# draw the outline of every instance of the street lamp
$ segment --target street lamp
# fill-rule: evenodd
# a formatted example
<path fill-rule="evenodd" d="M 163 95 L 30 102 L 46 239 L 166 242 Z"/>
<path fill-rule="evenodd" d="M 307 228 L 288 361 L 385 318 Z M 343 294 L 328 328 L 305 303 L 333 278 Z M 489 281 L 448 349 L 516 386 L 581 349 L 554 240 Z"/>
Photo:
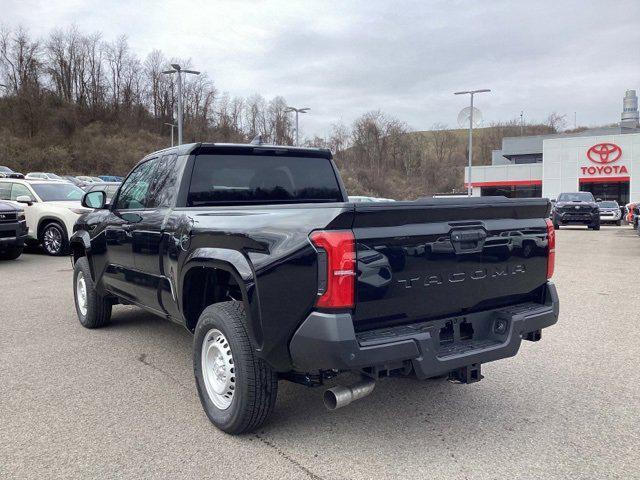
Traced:
<path fill-rule="evenodd" d="M 183 131 L 183 120 L 182 97 L 182 74 L 190 74 L 199 75 L 201 72 L 190 70 L 182 69 L 179 64 L 171 64 L 172 70 L 163 71 L 162 74 L 172 74 L 177 73 L 178 79 L 177 86 L 178 84 L 178 145 L 182 145 Z"/>
<path fill-rule="evenodd" d="M 296 116 L 296 146 L 299 146 L 299 120 L 298 115 L 301 113 L 305 113 L 311 109 L 309 107 L 297 108 L 289 106 L 287 106 L 285 110 L 285 112 L 295 112 Z"/>
<path fill-rule="evenodd" d="M 164 122 L 164 125 L 170 126 L 171 128 L 171 147 L 175 146 L 174 145 L 174 127 L 176 127 L 176 124 Z"/>
<path fill-rule="evenodd" d="M 472 164 L 472 155 L 473 137 L 472 133 L 473 129 L 473 108 L 474 95 L 478 93 L 483 93 L 492 91 L 489 89 L 477 89 L 479 90 L 468 91 L 464 91 L 454 92 L 454 95 L 470 94 L 470 104 L 469 127 L 469 141 L 468 164 L 468 197 L 472 196 L 471 174 Z"/>

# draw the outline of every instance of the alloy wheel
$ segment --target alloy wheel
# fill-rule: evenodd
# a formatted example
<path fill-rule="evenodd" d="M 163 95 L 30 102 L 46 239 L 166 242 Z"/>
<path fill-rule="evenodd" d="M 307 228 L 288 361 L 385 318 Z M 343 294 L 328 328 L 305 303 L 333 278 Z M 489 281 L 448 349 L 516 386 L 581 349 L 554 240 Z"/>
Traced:
<path fill-rule="evenodd" d="M 54 255 L 58 254 L 61 250 L 62 246 L 62 233 L 59 227 L 53 225 L 46 228 L 43 237 L 43 245 L 46 251 L 50 254 Z"/>

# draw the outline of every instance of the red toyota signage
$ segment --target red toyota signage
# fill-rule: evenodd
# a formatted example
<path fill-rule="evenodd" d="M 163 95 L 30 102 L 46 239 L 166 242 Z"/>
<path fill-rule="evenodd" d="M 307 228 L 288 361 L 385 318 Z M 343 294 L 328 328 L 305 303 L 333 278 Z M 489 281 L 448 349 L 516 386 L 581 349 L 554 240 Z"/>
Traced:
<path fill-rule="evenodd" d="M 586 154 L 589 160 L 595 163 L 606 164 L 615 162 L 621 157 L 622 151 L 620 147 L 612 143 L 601 143 L 591 146 Z"/>
<path fill-rule="evenodd" d="M 622 150 L 618 145 L 611 143 L 600 143 L 590 147 L 587 151 L 586 155 L 589 160 L 598 165 L 580 167 L 583 175 L 617 175 L 628 174 L 627 166 L 621 165 L 609 165 L 621 159 L 622 154 Z"/>

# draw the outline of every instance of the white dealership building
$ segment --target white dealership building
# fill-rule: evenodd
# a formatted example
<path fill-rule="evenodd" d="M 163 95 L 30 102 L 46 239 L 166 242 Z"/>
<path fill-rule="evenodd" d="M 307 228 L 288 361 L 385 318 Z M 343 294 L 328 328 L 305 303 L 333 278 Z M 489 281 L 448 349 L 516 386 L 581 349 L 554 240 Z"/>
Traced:
<path fill-rule="evenodd" d="M 492 151 L 492 166 L 473 166 L 471 173 L 471 182 L 474 196 L 503 195 L 510 197 L 544 197 L 555 199 L 561 192 L 590 191 L 598 198 L 617 201 L 622 204 L 632 201 L 640 201 L 640 127 L 638 121 L 638 100 L 634 90 L 628 90 L 624 98 L 621 122 L 617 126 L 586 130 L 578 133 L 534 136 L 504 137 L 501 150 Z M 469 181 L 468 167 L 465 172 L 465 186 Z"/>

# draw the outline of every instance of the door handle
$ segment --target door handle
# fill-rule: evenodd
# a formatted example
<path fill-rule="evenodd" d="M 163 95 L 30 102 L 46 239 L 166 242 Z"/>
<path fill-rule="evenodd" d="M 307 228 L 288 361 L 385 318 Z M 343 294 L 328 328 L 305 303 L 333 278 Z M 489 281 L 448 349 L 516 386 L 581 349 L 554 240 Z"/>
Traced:
<path fill-rule="evenodd" d="M 450 235 L 450 240 L 456 253 L 477 253 L 482 251 L 488 233 L 483 229 L 474 229 L 472 230 L 464 230 L 452 231 Z"/>

